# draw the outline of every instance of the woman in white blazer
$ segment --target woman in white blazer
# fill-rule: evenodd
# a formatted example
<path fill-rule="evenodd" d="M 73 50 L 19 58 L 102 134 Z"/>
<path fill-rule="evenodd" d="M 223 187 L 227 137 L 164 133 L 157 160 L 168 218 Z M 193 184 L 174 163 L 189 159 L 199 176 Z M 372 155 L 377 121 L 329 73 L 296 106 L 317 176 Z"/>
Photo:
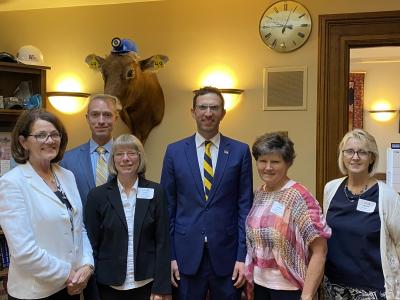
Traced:
<path fill-rule="evenodd" d="M 400 209 L 400 196 L 389 186 L 373 177 L 378 164 L 379 154 L 377 145 L 373 136 L 361 129 L 356 129 L 346 134 L 339 146 L 339 155 L 338 162 L 340 171 L 347 176 L 328 182 L 325 187 L 324 196 L 324 212 L 328 224 L 332 229 L 332 235 L 328 243 L 328 253 L 325 266 L 324 291 L 326 300 L 383 299 L 391 300 L 400 299 L 400 225 L 399 221 Z"/>
<path fill-rule="evenodd" d="M 0 178 L 0 224 L 8 243 L 10 255 L 10 263 L 7 284 L 9 299 L 79 299 L 79 296 L 93 272 L 93 261 L 92 250 L 83 223 L 81 201 L 73 174 L 69 171 L 60 167 L 56 163 L 61 160 L 67 144 L 68 138 L 64 127 L 58 118 L 51 113 L 40 110 L 31 110 L 23 113 L 18 120 L 12 134 L 12 141 L 11 148 L 13 157 L 19 165 Z"/>

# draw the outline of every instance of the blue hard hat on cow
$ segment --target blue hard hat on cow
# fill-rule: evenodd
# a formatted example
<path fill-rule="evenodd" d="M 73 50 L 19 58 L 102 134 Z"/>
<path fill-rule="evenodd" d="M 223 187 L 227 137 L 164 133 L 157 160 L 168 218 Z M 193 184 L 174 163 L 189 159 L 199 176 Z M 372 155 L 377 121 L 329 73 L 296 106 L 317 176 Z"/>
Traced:
<path fill-rule="evenodd" d="M 117 37 L 116 37 L 112 39 L 111 43 L 113 48 L 111 52 L 114 53 L 121 53 L 136 52 L 137 54 L 138 50 L 136 45 L 132 40 L 128 39 L 121 39 Z"/>

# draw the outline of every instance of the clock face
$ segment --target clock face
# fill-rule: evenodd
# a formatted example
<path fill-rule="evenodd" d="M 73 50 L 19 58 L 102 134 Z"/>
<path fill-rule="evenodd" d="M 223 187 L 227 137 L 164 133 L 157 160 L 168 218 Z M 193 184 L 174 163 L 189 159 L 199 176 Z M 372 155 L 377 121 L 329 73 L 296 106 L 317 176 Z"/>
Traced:
<path fill-rule="evenodd" d="M 261 16 L 259 31 L 262 39 L 267 46 L 276 51 L 281 52 L 290 52 L 302 46 L 307 40 L 310 34 L 312 25 L 311 16 L 305 7 L 299 3 L 294 1 L 278 1 L 270 6 L 264 13 L 262 17 Z"/>

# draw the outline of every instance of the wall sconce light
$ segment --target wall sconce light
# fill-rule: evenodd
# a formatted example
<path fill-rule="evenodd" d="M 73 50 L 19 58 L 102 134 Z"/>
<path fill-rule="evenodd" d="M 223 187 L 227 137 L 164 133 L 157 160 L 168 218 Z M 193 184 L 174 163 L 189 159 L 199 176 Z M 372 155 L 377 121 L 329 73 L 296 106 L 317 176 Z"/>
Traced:
<path fill-rule="evenodd" d="M 370 110 L 367 112 L 371 113 L 372 118 L 380 122 L 385 122 L 391 120 L 394 116 L 396 112 L 396 110 L 388 109 L 380 109 L 376 110 Z"/>
<path fill-rule="evenodd" d="M 238 104 L 240 99 L 240 95 L 245 91 L 241 89 L 220 89 L 220 90 L 224 97 L 225 103 L 225 109 L 228 111 L 232 110 Z"/>
<path fill-rule="evenodd" d="M 91 94 L 80 92 L 64 92 L 58 91 L 56 92 L 47 92 L 47 96 L 52 106 L 57 110 L 63 113 L 68 114 L 73 114 L 79 112 L 83 110 L 87 104 L 87 99 Z"/>

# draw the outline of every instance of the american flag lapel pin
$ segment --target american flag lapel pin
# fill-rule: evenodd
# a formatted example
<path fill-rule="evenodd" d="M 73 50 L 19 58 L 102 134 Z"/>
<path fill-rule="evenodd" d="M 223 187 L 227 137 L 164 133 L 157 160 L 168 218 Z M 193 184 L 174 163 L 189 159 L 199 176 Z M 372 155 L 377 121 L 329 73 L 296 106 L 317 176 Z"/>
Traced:
<path fill-rule="evenodd" d="M 228 150 L 224 150 L 224 154 L 227 154 L 228 156 L 229 152 Z"/>

